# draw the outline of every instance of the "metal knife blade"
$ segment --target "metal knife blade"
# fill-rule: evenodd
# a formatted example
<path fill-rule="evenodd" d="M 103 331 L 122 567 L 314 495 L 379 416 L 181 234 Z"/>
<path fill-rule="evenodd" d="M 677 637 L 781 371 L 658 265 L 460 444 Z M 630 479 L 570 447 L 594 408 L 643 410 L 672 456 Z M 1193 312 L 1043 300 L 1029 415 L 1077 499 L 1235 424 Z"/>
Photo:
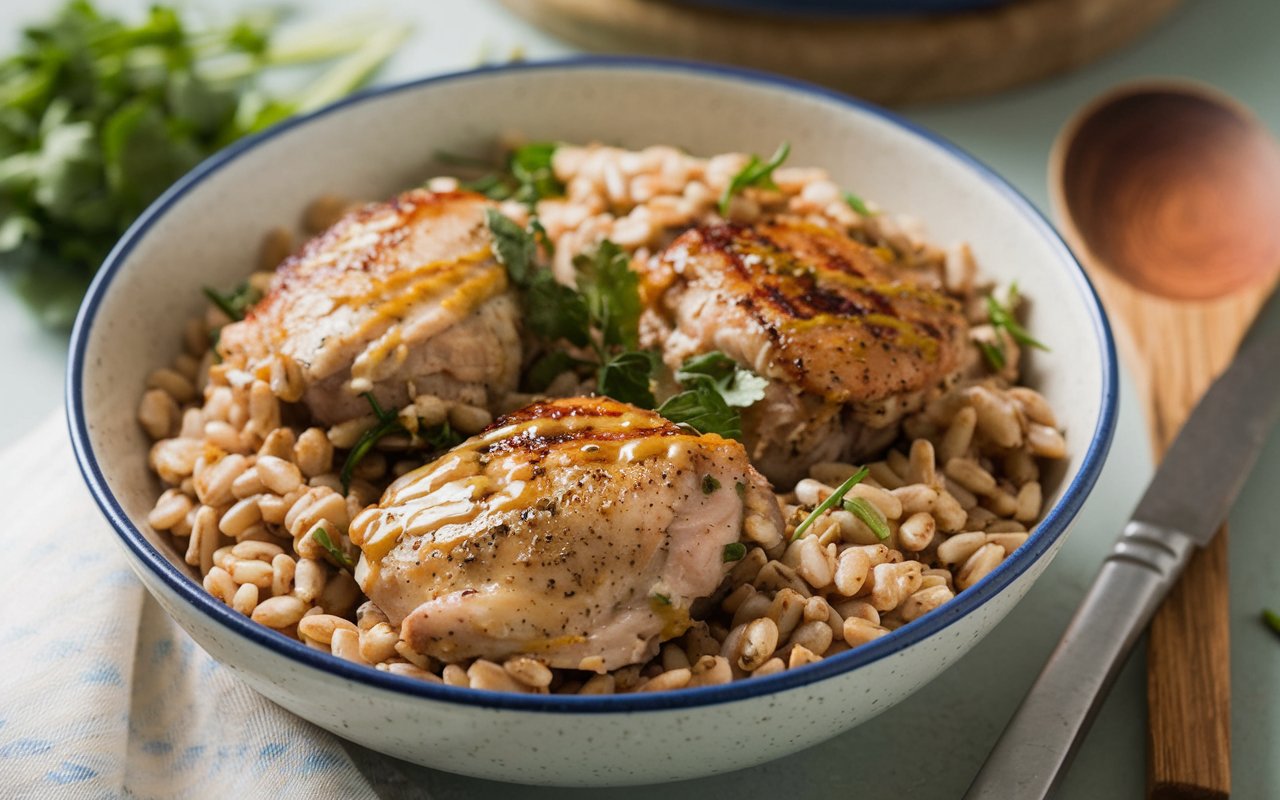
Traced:
<path fill-rule="evenodd" d="M 1207 544 L 1226 517 L 1271 431 L 1280 418 L 1280 293 L 1276 293 L 1262 309 L 1239 348 L 1231 365 L 1217 378 L 1199 402 L 1164 457 L 1134 513 L 1133 520 L 1183 532 L 1200 546 Z"/>

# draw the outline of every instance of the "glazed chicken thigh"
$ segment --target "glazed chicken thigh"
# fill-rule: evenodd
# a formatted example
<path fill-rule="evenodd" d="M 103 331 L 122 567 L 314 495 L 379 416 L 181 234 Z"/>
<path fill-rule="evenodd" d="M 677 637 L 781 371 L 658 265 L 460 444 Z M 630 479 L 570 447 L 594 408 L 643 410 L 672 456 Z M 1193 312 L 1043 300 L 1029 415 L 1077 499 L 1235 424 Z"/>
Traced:
<path fill-rule="evenodd" d="M 718 349 L 770 380 L 765 397 L 744 413 L 744 434 L 752 462 L 777 485 L 792 485 L 816 461 L 857 459 L 891 442 L 902 416 L 918 408 L 929 392 L 959 373 L 966 356 L 967 325 L 958 305 L 934 282 L 891 263 L 888 252 L 862 244 L 834 229 L 798 221 L 775 220 L 751 225 L 722 224 L 695 228 L 679 236 L 649 268 L 645 289 L 651 303 L 645 344 L 659 349 L 672 369 L 689 356 Z"/>
<path fill-rule="evenodd" d="M 368 205 L 347 215 L 278 267 L 267 296 L 242 321 L 224 327 L 219 346 L 224 358 L 244 360 L 246 368 L 272 378 L 272 389 L 285 400 L 303 400 L 317 420 L 331 425 L 369 412 L 361 393 L 370 391 L 384 407 L 399 408 L 417 394 L 432 394 L 446 401 L 485 406 L 515 387 L 521 358 L 517 304 L 508 290 L 506 272 L 490 252 L 490 236 L 483 219 L 488 200 L 467 192 L 437 193 L 416 189 L 385 203 Z"/>
<path fill-rule="evenodd" d="M 724 547 L 741 539 L 744 530 L 781 532 L 781 514 L 765 480 L 752 468 L 740 443 L 717 436 L 692 434 L 651 412 L 602 398 L 574 398 L 534 404 L 497 421 L 488 430 L 389 486 L 379 505 L 368 508 L 351 523 L 351 538 L 363 551 L 356 573 L 358 583 L 418 652 L 446 660 L 530 654 L 555 667 L 608 670 L 652 658 L 660 642 L 682 634 L 691 623 L 690 604 L 713 593 L 733 564 L 724 562 Z"/>

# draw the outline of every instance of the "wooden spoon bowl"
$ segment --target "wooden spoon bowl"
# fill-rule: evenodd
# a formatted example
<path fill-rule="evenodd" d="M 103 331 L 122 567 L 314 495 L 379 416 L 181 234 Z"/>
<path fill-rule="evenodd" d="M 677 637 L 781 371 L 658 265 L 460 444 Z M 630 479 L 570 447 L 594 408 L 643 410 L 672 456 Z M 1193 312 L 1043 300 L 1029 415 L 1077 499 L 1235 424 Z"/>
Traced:
<path fill-rule="evenodd" d="M 1142 290 L 1175 299 L 1191 300 L 1215 298 L 1266 279 L 1280 266 L 1280 152 L 1268 132 L 1244 106 L 1206 87 L 1193 84 L 1142 84 L 1125 87 L 1103 97 L 1081 112 L 1061 137 L 1062 148 L 1055 159 L 1063 217 L 1077 228 L 1072 237 L 1092 251 L 1091 258 Z"/>

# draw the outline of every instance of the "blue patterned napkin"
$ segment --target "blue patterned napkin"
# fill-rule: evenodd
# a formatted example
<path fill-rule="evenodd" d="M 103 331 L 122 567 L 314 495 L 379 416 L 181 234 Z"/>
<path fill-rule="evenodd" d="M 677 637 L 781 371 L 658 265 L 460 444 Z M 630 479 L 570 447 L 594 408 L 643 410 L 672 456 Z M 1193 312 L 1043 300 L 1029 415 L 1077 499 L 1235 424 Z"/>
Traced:
<path fill-rule="evenodd" d="M 60 413 L 0 455 L 0 481 L 11 497 L 0 532 L 9 569 L 0 589 L 0 797 L 281 798 L 373 798 L 386 795 L 369 781 L 340 740 L 261 698 L 199 648 L 156 604 L 128 567 L 114 536 L 82 485 Z"/>

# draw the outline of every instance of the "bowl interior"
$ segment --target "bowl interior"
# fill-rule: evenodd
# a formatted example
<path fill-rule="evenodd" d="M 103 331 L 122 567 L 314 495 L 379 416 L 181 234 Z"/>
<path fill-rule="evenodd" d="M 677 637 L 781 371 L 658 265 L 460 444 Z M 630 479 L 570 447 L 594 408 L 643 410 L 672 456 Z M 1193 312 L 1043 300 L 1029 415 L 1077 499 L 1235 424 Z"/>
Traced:
<path fill-rule="evenodd" d="M 739 150 L 768 154 L 784 139 L 793 145 L 789 164 L 821 166 L 845 187 L 890 209 L 918 216 L 935 243 L 970 242 L 983 274 L 1002 281 L 1015 280 L 1032 305 L 1026 326 L 1052 350 L 1031 354 L 1026 379 L 1048 397 L 1066 429 L 1071 456 L 1046 480 L 1046 504 L 1061 501 L 1065 487 L 1076 483 L 1071 500 L 1049 513 L 1058 517 L 1043 528 L 1050 537 L 1060 534 L 1095 478 L 1114 417 L 1113 359 L 1104 321 L 1082 273 L 1046 224 L 1009 188 L 956 151 L 877 112 L 821 90 L 744 73 L 663 62 L 598 60 L 491 70 L 418 82 L 356 99 L 237 145 L 204 165 L 158 202 L 122 243 L 86 300 L 75 339 L 69 399 L 73 426 L 86 432 L 80 443 L 101 470 L 106 489 L 153 547 L 185 572 L 180 556 L 144 523 L 159 488 L 146 466 L 147 442 L 134 417 L 147 374 L 178 354 L 184 321 L 204 308 L 201 286 L 229 287 L 252 270 L 262 234 L 274 225 L 293 225 L 308 201 L 329 191 L 353 198 L 383 198 L 432 176 L 433 152 L 484 153 L 499 135 L 514 131 L 536 140 L 595 141 L 636 147 L 665 142 L 702 154 Z M 1035 538 L 987 579 L 998 589 L 1045 551 Z M 1076 482 L 1087 459 L 1090 470 Z"/>

